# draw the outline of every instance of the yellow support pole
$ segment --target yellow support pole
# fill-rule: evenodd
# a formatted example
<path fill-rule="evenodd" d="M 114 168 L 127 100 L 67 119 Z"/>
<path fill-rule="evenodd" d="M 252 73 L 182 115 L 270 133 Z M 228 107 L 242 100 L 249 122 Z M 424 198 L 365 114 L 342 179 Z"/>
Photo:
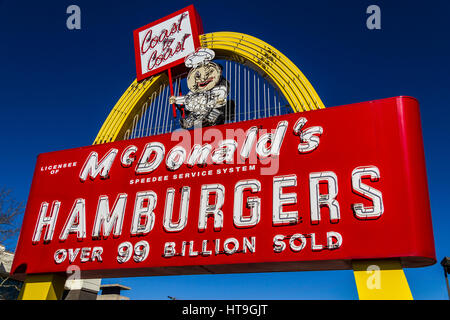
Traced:
<path fill-rule="evenodd" d="M 399 260 L 394 259 L 392 260 L 357 260 L 352 262 L 358 294 L 360 300 L 414 300 L 405 275 Z"/>
<path fill-rule="evenodd" d="M 63 294 L 66 277 L 58 274 L 45 274 L 43 275 L 31 275 L 27 276 L 23 284 L 21 291 L 19 295 L 18 300 L 60 300 Z"/>

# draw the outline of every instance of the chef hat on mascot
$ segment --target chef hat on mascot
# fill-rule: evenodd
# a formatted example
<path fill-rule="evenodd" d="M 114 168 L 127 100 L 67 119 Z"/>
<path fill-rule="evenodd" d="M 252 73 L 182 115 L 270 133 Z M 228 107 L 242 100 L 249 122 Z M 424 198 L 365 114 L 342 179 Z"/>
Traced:
<path fill-rule="evenodd" d="M 195 68 L 201 65 L 207 64 L 210 61 L 214 59 L 215 55 L 214 51 L 210 49 L 206 48 L 200 48 L 196 50 L 196 51 L 185 58 L 185 63 L 186 67 L 191 68 Z"/>

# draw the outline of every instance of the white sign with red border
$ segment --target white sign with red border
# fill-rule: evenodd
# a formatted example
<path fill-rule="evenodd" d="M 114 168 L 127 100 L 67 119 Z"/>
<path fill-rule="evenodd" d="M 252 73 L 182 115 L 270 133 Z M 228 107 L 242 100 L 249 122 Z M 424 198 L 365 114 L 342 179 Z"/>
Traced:
<path fill-rule="evenodd" d="M 194 52 L 200 46 L 199 39 L 199 34 L 202 32 L 201 21 L 195 9 L 192 5 L 134 31 L 134 37 L 136 64 L 137 78 L 139 81 L 180 64 L 184 62 L 185 57 Z"/>

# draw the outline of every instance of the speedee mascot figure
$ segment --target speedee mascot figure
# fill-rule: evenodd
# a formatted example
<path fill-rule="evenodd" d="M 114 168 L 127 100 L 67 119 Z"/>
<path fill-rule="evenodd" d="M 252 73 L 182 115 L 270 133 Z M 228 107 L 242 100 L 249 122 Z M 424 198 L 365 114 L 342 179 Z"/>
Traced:
<path fill-rule="evenodd" d="M 192 68 L 189 72 L 187 78 L 187 85 L 190 91 L 185 96 L 171 96 L 169 100 L 169 104 L 184 105 L 187 111 L 186 118 L 180 120 L 181 127 L 185 129 L 193 127 L 208 126 L 217 124 L 222 121 L 224 116 L 223 107 L 226 105 L 229 88 L 227 80 L 222 77 L 222 67 L 211 61 L 215 56 L 214 51 L 206 48 L 200 48 L 194 53 L 185 58 L 185 64 L 188 68 Z"/>

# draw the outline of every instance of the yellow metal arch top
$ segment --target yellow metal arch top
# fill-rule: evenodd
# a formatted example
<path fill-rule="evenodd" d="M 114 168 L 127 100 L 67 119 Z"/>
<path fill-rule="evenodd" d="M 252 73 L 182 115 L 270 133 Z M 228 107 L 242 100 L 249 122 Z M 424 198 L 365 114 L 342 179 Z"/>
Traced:
<path fill-rule="evenodd" d="M 260 71 L 262 76 L 268 77 L 271 82 L 281 91 L 288 102 L 295 112 L 314 110 L 324 108 L 322 101 L 310 83 L 300 70 L 285 56 L 279 51 L 270 45 L 263 41 L 254 37 L 245 34 L 233 32 L 216 32 L 200 36 L 201 45 L 215 51 L 217 57 L 231 59 L 239 63 L 250 65 L 252 68 Z"/>
<path fill-rule="evenodd" d="M 124 132 L 138 110 L 137 106 L 141 106 L 145 101 L 154 99 L 155 95 L 152 94 L 163 84 L 168 84 L 168 79 L 167 74 L 163 73 L 139 82 L 136 80 L 131 84 L 113 108 L 103 124 L 93 144 L 98 144 L 110 142 L 118 140 L 118 136 L 123 136 Z"/>
<path fill-rule="evenodd" d="M 286 56 L 270 45 L 254 37 L 240 33 L 230 32 L 216 32 L 200 36 L 201 46 L 209 48 L 216 52 L 217 57 L 235 61 L 248 66 L 258 71 L 279 89 L 295 112 L 313 110 L 324 108 L 323 103 L 310 83 L 303 74 Z M 168 84 L 168 77 L 163 73 L 140 82 L 134 81 L 118 101 L 108 116 L 95 139 L 94 144 L 98 144 L 115 141 L 122 137 L 126 129 L 144 101 L 153 97 L 153 93 L 163 84 Z"/>

